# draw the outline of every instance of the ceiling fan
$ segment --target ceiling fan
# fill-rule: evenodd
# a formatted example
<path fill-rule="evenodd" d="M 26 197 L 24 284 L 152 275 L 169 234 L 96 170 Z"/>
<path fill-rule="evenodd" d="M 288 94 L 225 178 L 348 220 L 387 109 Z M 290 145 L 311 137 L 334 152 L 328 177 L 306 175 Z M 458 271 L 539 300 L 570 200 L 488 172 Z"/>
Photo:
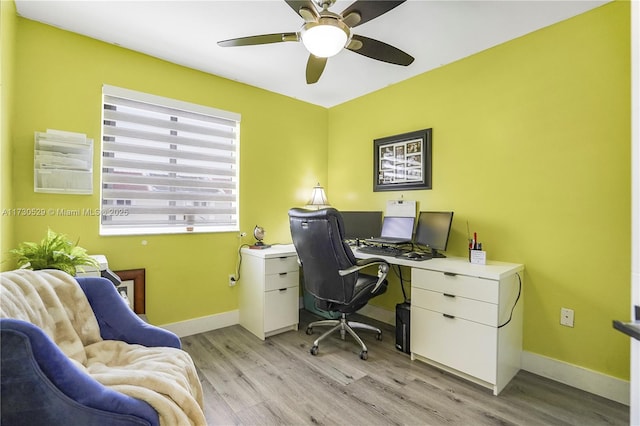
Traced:
<path fill-rule="evenodd" d="M 329 11 L 335 0 L 284 0 L 305 21 L 301 28 L 298 32 L 292 32 L 258 35 L 219 41 L 218 45 L 222 47 L 229 47 L 266 44 L 284 42 L 302 42 L 310 53 L 306 69 L 306 80 L 309 85 L 318 81 L 324 70 L 328 58 L 337 54 L 344 48 L 367 57 L 384 62 L 405 66 L 409 65 L 414 61 L 413 57 L 399 49 L 383 42 L 351 33 L 353 28 L 378 17 L 407 1 L 366 0 L 357 0 L 340 14 Z"/>

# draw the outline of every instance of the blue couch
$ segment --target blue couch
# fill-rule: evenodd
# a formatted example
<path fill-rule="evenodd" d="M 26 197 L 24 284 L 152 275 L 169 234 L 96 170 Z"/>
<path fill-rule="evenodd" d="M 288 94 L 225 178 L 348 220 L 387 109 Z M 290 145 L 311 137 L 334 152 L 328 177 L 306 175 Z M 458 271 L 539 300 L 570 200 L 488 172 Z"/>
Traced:
<path fill-rule="evenodd" d="M 1 362 L 0 367 L 1 393 L 0 425 L 159 425 L 158 412 L 147 402 L 110 389 L 93 378 L 67 356 L 42 329 L 24 320 L 12 318 L 1 318 L 0 323 Z M 113 284 L 104 278 L 75 278 L 86 295 L 98 323 L 101 337 L 105 340 L 116 340 L 148 347 L 163 347 L 181 348 L 180 339 L 171 332 L 147 324 L 131 311 L 117 292 Z"/>

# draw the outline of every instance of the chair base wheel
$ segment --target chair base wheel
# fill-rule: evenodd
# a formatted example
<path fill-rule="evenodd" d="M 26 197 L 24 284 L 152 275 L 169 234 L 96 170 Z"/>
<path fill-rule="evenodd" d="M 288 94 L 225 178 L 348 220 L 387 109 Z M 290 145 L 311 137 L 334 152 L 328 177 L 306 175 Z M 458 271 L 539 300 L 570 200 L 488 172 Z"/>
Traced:
<path fill-rule="evenodd" d="M 342 313 L 341 319 L 323 320 L 315 321 L 307 324 L 306 331 L 306 335 L 312 335 L 314 327 L 321 326 L 332 327 L 319 336 L 313 343 L 313 345 L 310 349 L 310 353 L 315 356 L 318 352 L 318 348 L 319 342 L 335 332 L 340 332 L 340 338 L 345 341 L 347 333 L 353 338 L 360 347 L 361 352 L 358 354 L 362 360 L 368 360 L 368 349 L 364 342 L 356 333 L 353 329 L 360 329 L 367 330 L 374 333 L 376 340 L 382 341 L 382 332 L 379 328 L 363 323 L 355 321 L 347 321 L 347 313 Z"/>

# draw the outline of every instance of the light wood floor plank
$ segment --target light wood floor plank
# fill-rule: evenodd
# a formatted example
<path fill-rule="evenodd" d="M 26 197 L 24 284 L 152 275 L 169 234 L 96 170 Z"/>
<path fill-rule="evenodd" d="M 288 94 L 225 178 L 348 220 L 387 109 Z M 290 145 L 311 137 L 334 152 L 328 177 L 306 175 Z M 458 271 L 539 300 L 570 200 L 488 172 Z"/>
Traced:
<path fill-rule="evenodd" d="M 183 347 L 193 358 L 203 385 L 206 417 L 210 425 L 501 425 L 527 426 L 548 425 L 590 426 L 609 425 L 629 425 L 629 407 L 529 373 L 522 370 L 497 398 L 490 390 L 410 358 L 394 348 L 394 327 L 361 317 L 357 320 L 381 327 L 384 335 L 382 341 L 376 341 L 374 333 L 358 332 L 369 348 L 369 359 L 365 361 L 359 359 L 360 348 L 349 336 L 342 342 L 338 333 L 321 342 L 318 356 L 308 353 L 312 343 L 324 329 L 319 327 L 309 336 L 305 334 L 306 325 L 318 317 L 302 309 L 299 330 L 279 334 L 262 341 L 238 325 L 183 338 Z"/>

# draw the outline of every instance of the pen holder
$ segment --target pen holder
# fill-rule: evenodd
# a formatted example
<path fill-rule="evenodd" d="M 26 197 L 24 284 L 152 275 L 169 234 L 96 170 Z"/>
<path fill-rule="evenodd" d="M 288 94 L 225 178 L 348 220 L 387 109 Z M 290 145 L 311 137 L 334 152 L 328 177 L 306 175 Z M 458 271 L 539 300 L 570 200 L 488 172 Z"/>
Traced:
<path fill-rule="evenodd" d="M 486 263 L 486 251 L 480 250 L 476 250 L 470 249 L 469 252 L 469 259 L 470 263 L 474 264 L 478 264 L 485 265 Z"/>

